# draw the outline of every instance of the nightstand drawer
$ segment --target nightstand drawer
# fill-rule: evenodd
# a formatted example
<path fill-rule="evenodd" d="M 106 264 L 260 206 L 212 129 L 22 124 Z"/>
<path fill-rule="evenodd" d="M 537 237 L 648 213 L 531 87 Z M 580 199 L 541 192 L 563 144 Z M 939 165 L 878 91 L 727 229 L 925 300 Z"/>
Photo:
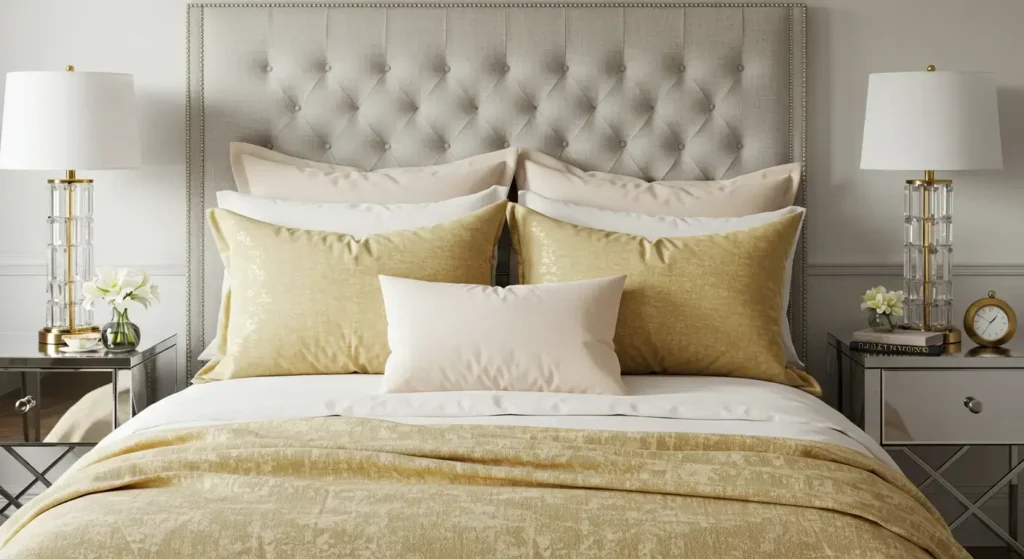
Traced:
<path fill-rule="evenodd" d="M 882 370 L 882 444 L 995 444 L 1024 443 L 1024 372 L 1018 369 L 920 370 L 896 370 Z"/>

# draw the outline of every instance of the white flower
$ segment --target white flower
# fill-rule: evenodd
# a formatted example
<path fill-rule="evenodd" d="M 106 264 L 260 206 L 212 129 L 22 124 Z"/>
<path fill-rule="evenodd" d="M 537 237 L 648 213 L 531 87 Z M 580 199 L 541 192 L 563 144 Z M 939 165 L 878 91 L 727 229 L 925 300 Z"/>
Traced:
<path fill-rule="evenodd" d="M 903 309 L 902 307 L 905 296 L 902 291 L 887 291 L 884 286 L 879 286 L 874 288 L 867 290 L 862 297 L 862 301 L 860 307 L 862 310 L 873 309 L 879 314 L 890 314 L 898 316 L 903 316 Z"/>
<path fill-rule="evenodd" d="M 126 269 L 122 269 L 118 271 L 118 285 L 121 291 L 125 292 L 129 292 L 133 291 L 142 285 L 145 276 L 133 271 Z"/>
<path fill-rule="evenodd" d="M 118 285 L 119 271 L 110 267 L 98 267 L 97 269 L 98 279 L 97 279 L 99 286 L 107 289 L 108 291 L 114 288 Z"/>
<path fill-rule="evenodd" d="M 135 302 L 148 309 L 154 301 L 159 301 L 157 286 L 153 284 L 147 273 L 134 271 L 127 269 L 115 269 L 108 267 L 98 267 L 95 279 L 84 284 L 83 292 L 86 296 L 84 303 L 85 308 L 92 309 L 96 301 L 103 301 L 109 304 L 119 312 L 124 312 L 127 308 L 129 302 Z"/>

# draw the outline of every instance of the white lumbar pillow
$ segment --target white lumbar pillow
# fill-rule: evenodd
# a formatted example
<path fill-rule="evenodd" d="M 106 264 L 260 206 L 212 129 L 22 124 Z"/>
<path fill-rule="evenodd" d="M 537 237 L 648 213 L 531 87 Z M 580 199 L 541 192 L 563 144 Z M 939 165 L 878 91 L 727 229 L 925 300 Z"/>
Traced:
<path fill-rule="evenodd" d="M 787 215 L 805 214 L 805 208 L 793 206 L 775 211 L 755 214 L 739 217 L 726 217 L 722 218 L 655 216 L 645 214 L 614 211 L 550 199 L 531 191 L 519 191 L 518 202 L 522 205 L 557 220 L 589 228 L 642 236 L 652 241 L 661 238 L 707 235 L 747 229 L 773 222 Z M 803 365 L 796 353 L 787 316 L 791 287 L 793 262 L 797 244 L 795 239 L 787 261 L 786 275 L 783 284 L 783 303 L 780 316 L 785 354 L 787 363 L 799 367 Z"/>
<path fill-rule="evenodd" d="M 506 199 L 510 188 L 502 186 L 493 186 L 481 192 L 440 202 L 384 205 L 376 204 L 324 202 L 307 202 L 259 197 L 232 191 L 217 191 L 218 207 L 264 222 L 291 228 L 349 234 L 359 238 L 393 231 L 423 228 L 457 219 Z M 219 356 L 216 352 L 217 342 L 216 337 L 199 355 L 198 360 L 208 361 Z M 222 286 L 222 299 L 230 287 L 230 278 L 226 272 Z"/>
<path fill-rule="evenodd" d="M 388 341 L 391 351 L 385 367 L 383 392 L 417 392 L 478 390 L 563 392 L 601 394 L 623 394 L 625 390 L 613 341 L 625 276 L 552 284 L 539 284 L 502 287 L 440 283 L 380 276 L 388 324 Z"/>

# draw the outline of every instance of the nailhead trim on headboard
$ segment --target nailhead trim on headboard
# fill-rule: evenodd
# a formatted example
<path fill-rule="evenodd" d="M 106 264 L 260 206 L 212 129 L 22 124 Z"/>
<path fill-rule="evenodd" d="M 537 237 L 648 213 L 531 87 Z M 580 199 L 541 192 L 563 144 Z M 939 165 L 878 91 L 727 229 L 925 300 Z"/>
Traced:
<path fill-rule="evenodd" d="M 191 291 L 192 261 L 191 255 L 192 247 L 192 229 L 189 225 L 192 220 L 192 204 L 191 171 L 192 167 L 190 126 L 191 118 L 191 26 L 192 9 L 187 9 L 186 14 L 185 33 L 186 52 L 185 118 L 186 122 L 185 141 L 185 172 L 186 244 L 186 255 L 185 268 L 186 272 L 185 289 L 186 306 L 185 325 L 185 380 L 191 379 L 192 359 L 192 313 L 191 303 L 192 295 Z M 185 387 L 179 385 L 178 390 Z"/>

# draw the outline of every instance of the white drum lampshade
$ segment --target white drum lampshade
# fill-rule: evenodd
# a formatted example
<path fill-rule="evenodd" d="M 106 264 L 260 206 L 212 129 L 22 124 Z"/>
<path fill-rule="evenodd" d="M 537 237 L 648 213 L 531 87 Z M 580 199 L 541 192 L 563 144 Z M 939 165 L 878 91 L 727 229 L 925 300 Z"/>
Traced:
<path fill-rule="evenodd" d="M 935 179 L 935 170 L 962 171 L 1002 168 L 1002 155 L 995 80 L 991 74 L 971 72 L 940 72 L 930 65 L 926 71 L 871 74 L 869 79 L 861 164 L 862 169 L 919 171 L 922 177 L 905 181 L 904 288 L 907 298 L 904 305 L 906 326 L 917 329 L 946 331 L 948 343 L 959 342 L 959 332 L 953 327 L 952 310 L 952 180 Z"/>
<path fill-rule="evenodd" d="M 995 82 L 992 74 L 969 72 L 921 71 L 871 74 L 869 80 L 861 163 L 861 169 L 925 171 L 959 171 L 1003 168 Z"/>
<path fill-rule="evenodd" d="M 64 334 L 98 330 L 92 320 L 91 312 L 83 308 L 82 286 L 93 274 L 92 180 L 77 177 L 77 170 L 125 169 L 141 165 L 133 77 L 129 74 L 77 72 L 70 65 L 65 72 L 15 72 L 7 74 L 0 145 L 0 169 L 63 171 L 64 177 L 49 180 L 51 191 L 50 240 L 48 246 L 48 301 L 45 326 L 40 332 L 40 343 L 59 344 Z"/>

